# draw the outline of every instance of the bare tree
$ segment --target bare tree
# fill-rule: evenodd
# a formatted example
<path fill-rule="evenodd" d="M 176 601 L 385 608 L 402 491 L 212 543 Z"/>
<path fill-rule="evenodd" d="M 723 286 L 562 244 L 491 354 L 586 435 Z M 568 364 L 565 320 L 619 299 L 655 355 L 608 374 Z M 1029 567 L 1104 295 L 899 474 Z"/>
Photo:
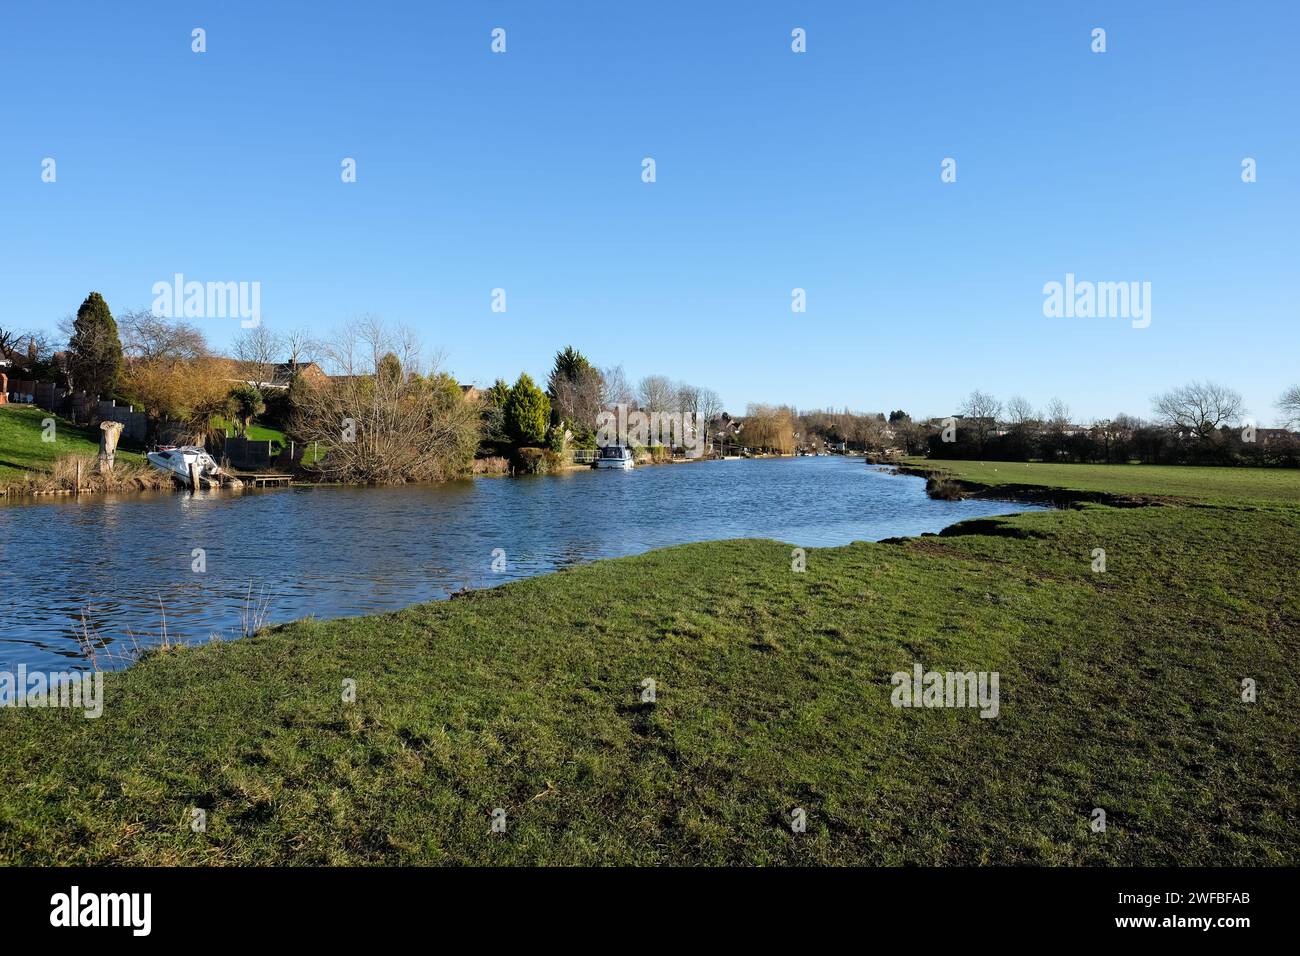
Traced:
<path fill-rule="evenodd" d="M 548 383 L 548 390 L 552 397 L 552 408 L 560 422 L 569 421 L 578 428 L 594 429 L 601 406 L 600 398 L 602 388 L 601 373 L 591 366 L 584 366 L 573 371 L 572 377 L 553 372 Z"/>
<path fill-rule="evenodd" d="M 0 358 L 17 358 L 20 346 L 29 333 L 13 327 L 0 327 Z"/>
<path fill-rule="evenodd" d="M 52 351 L 51 340 L 48 333 L 40 330 L 20 330 L 16 328 L 0 328 L 0 359 L 10 359 L 16 367 L 29 367 L 44 357 L 48 357 Z"/>
<path fill-rule="evenodd" d="M 286 360 L 290 365 L 295 373 L 299 366 L 314 361 L 321 350 L 321 346 L 308 331 L 301 329 L 295 329 L 285 334 L 281 341 L 282 351 L 286 356 Z"/>
<path fill-rule="evenodd" d="M 284 351 L 284 341 L 266 326 L 261 324 L 255 327 L 244 331 L 234 341 L 234 355 L 244 366 L 251 379 L 257 386 L 261 387 L 271 383 L 274 377 L 274 369 Z"/>
<path fill-rule="evenodd" d="M 1300 428 L 1300 385 L 1294 385 L 1287 389 L 1276 403 L 1282 415 L 1278 423 L 1280 427 L 1291 429 Z"/>
<path fill-rule="evenodd" d="M 148 361 L 164 359 L 195 360 L 207 356 L 209 351 L 205 337 L 197 327 L 181 320 L 172 320 L 158 316 L 147 310 L 134 310 L 123 313 L 117 320 L 121 335 L 124 353 L 130 358 Z"/>
<path fill-rule="evenodd" d="M 1153 410 L 1170 427 L 1189 434 L 1201 441 L 1208 441 L 1222 425 L 1236 423 L 1244 412 L 1242 396 L 1232 389 L 1210 382 L 1195 382 L 1175 388 L 1153 398 Z"/>
<path fill-rule="evenodd" d="M 1002 409 L 1001 403 L 994 397 L 975 389 L 970 395 L 960 409 L 962 416 L 970 421 L 970 427 L 974 430 L 977 448 L 982 450 L 990 434 L 996 429 L 998 417 Z"/>
<path fill-rule="evenodd" d="M 332 480 L 379 483 L 445 479 L 467 471 L 480 437 L 480 404 L 465 399 L 457 383 L 431 363 L 428 374 L 421 374 L 423 363 L 418 341 L 410 329 L 391 329 L 378 319 L 368 318 L 350 324 L 320 350 L 333 376 L 327 382 L 305 386 L 295 412 L 294 433 L 304 441 L 317 443 L 326 453 L 315 467 Z"/>
<path fill-rule="evenodd" d="M 1044 417 L 1046 421 L 1055 432 L 1064 432 L 1070 423 L 1070 409 L 1061 399 L 1053 397 L 1049 402 Z"/>
<path fill-rule="evenodd" d="M 721 416 L 725 409 L 721 396 L 711 388 L 703 387 L 699 389 L 698 404 L 698 411 L 704 422 L 704 438 L 706 442 L 709 440 L 712 423 Z"/>
<path fill-rule="evenodd" d="M 1034 424 L 1037 419 L 1035 410 L 1029 401 L 1022 396 L 1016 395 L 1009 399 L 1006 406 L 1006 416 L 1009 423 L 1022 428 Z"/>
<path fill-rule="evenodd" d="M 659 375 L 651 375 L 642 379 L 637 388 L 637 397 L 642 409 L 650 412 L 669 413 L 676 411 L 676 387 L 667 377 Z"/>
<path fill-rule="evenodd" d="M 611 409 L 620 404 L 631 405 L 635 402 L 635 395 L 628 382 L 623 367 L 620 365 L 601 369 L 600 405 L 606 409 Z"/>

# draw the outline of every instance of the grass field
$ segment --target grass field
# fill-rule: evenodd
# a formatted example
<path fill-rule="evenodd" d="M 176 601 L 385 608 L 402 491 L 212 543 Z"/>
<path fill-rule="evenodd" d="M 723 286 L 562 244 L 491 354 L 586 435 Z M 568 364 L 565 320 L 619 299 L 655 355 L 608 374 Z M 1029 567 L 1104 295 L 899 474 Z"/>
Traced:
<path fill-rule="evenodd" d="M 1183 498 L 1193 501 L 1228 503 L 1235 501 L 1300 504 L 1300 481 L 1295 470 L 1284 469 L 1146 465 L 1105 465 L 959 461 L 910 459 L 907 465 L 923 470 L 941 473 L 994 488 L 1007 485 L 1030 485 L 1118 495 Z"/>
<path fill-rule="evenodd" d="M 27 472 L 51 472 L 57 459 L 67 455 L 97 455 L 99 448 L 99 431 L 79 428 L 66 419 L 34 406 L 0 404 L 0 484 L 21 478 Z M 116 460 L 132 464 L 143 464 L 144 456 L 136 451 L 119 450 Z M 55 419 L 54 440 L 50 442 L 43 440 L 46 431 L 42 423 L 49 418 Z"/>
<path fill-rule="evenodd" d="M 266 863 L 1243 864 L 1300 864 L 1300 589 L 1300 473 L 1125 469 L 1113 476 L 1081 467 L 1077 484 L 1172 496 L 1177 488 L 1200 504 L 1116 509 L 1101 505 L 983 520 L 939 536 L 808 551 L 806 572 L 792 573 L 790 546 L 757 540 L 688 545 L 586 566 L 380 617 L 291 624 L 245 640 L 159 654 L 107 679 L 104 717 L 92 721 L 70 711 L 0 711 L 0 861 L 12 863 L 233 864 Z M 920 662 L 926 669 L 999 672 L 1000 715 L 987 721 L 968 709 L 895 709 L 889 675 Z M 1076 472 L 1036 470 L 1033 481 L 1071 486 Z M 190 831 L 191 808 L 207 811 L 207 832 Z M 493 808 L 506 810 L 507 832 L 490 832 Z M 791 832 L 792 809 L 806 810 L 807 832 Z M 1089 829 L 1094 807 L 1107 811 L 1106 832 Z M 1106 573 L 1091 570 L 1094 548 L 1106 549 Z M 1257 702 L 1242 701 L 1244 678 L 1257 682 Z M 656 681 L 656 702 L 641 701 L 644 679 Z M 343 681 L 356 680 L 356 702 L 342 701 Z"/>

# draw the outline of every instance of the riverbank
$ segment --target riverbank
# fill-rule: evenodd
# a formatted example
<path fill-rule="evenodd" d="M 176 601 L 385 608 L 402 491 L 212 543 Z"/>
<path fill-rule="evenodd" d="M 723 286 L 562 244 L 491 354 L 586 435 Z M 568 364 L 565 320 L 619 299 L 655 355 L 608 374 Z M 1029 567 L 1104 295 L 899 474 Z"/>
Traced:
<path fill-rule="evenodd" d="M 62 418 L 35 406 L 0 404 L 0 495 L 31 495 L 69 491 L 76 482 L 76 462 L 82 462 L 83 492 L 107 490 L 135 490 L 152 488 L 158 485 L 142 454 L 135 450 L 121 449 L 116 454 L 116 474 L 107 478 L 97 474 L 99 439 L 96 431 L 79 427 Z"/>
<path fill-rule="evenodd" d="M 1287 484 L 1210 482 L 1183 503 L 1120 509 L 1098 505 L 967 522 L 941 536 L 807 551 L 807 571 L 792 572 L 790 546 L 762 540 L 691 544 L 589 565 L 375 617 L 289 624 L 247 639 L 155 654 L 125 672 L 105 675 L 104 717 L 89 721 L 70 711 L 0 710 L 0 860 L 12 863 L 787 863 L 1294 864 L 1300 861 L 1300 735 L 1292 705 L 1299 691 L 1300 475 Z M 924 669 L 1000 672 L 1000 713 L 891 707 L 891 673 Z M 807 832 L 790 831 L 793 809 L 806 810 Z M 1242 702 L 1242 679 L 1257 681 L 1257 702 Z M 206 811 L 206 833 L 191 831 L 192 808 Z M 1161 495 L 1166 477 L 1131 473 Z M 506 833 L 491 833 L 493 809 L 505 809 Z M 1094 808 L 1107 810 L 1106 832 L 1090 829 Z M 1106 548 L 1106 573 L 1094 572 L 1094 548 Z M 355 703 L 343 700 L 345 681 L 356 681 Z M 1098 480 L 1081 471 L 1078 491 Z"/>

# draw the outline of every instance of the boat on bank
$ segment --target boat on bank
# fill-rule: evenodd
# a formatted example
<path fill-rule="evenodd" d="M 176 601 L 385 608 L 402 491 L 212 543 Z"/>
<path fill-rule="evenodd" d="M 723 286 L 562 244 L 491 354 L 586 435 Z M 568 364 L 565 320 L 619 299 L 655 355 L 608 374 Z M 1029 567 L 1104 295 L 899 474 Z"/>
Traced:
<path fill-rule="evenodd" d="M 170 475 L 186 487 L 191 487 L 196 478 L 200 489 L 226 485 L 237 486 L 242 483 L 231 475 L 223 471 L 215 460 L 204 448 L 197 446 L 181 446 L 173 447 L 163 446 L 154 451 L 146 453 L 146 458 L 153 467 Z"/>

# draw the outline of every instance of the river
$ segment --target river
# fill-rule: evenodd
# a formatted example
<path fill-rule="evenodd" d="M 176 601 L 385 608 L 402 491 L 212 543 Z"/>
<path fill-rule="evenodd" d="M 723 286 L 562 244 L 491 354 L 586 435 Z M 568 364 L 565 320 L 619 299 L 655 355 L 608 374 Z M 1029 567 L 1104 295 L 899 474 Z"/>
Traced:
<path fill-rule="evenodd" d="M 77 639 L 85 626 L 106 648 L 95 656 L 100 667 L 124 665 L 128 648 L 152 646 L 162 638 L 163 615 L 171 642 L 239 636 L 246 609 L 262 595 L 267 623 L 372 613 L 445 597 L 459 588 L 488 586 L 590 561 L 689 542 L 742 537 L 770 538 L 809 548 L 932 532 L 967 518 L 1035 509 L 1033 505 L 991 500 L 938 501 L 926 497 L 922 478 L 893 474 L 846 456 L 704 462 L 518 479 L 498 478 L 384 488 L 298 486 L 287 490 L 190 494 L 161 493 L 13 501 L 0 506 L 0 668 L 84 669 L 89 663 Z"/>

